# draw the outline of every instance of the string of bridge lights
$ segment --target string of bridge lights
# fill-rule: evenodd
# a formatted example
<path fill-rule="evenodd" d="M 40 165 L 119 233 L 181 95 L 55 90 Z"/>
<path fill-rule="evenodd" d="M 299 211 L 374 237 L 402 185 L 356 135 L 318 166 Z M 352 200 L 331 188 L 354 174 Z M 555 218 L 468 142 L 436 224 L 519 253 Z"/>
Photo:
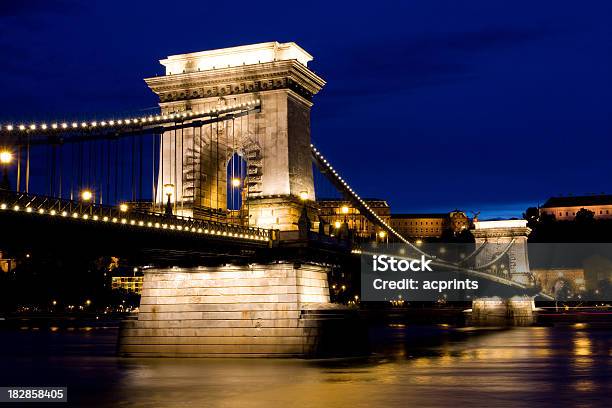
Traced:
<path fill-rule="evenodd" d="M 350 186 L 337 172 L 322 154 L 311 144 L 310 146 L 317 160 L 324 165 L 327 171 L 332 174 L 336 181 L 342 185 L 344 189 L 368 211 L 370 215 L 377 219 L 382 226 L 393 234 L 405 243 L 412 245 L 412 244 L 397 232 L 378 215 L 372 209 Z"/>
<path fill-rule="evenodd" d="M 5 203 L 0 203 L 0 211 L 4 211 L 11 210 L 17 212 L 24 212 L 28 214 L 39 215 L 47 215 L 53 217 L 71 218 L 76 220 L 117 224 L 175 231 L 209 235 L 223 238 L 227 238 L 260 241 L 269 241 L 269 236 L 262 236 L 258 235 L 224 231 L 212 229 L 191 227 L 178 224 L 163 223 L 157 222 L 130 219 L 123 217 L 119 217 L 84 214 L 79 214 L 78 212 L 58 211 L 54 209 L 46 210 L 42 208 L 36 209 L 29 206 L 22 208 L 16 204 L 11 208 Z"/>
<path fill-rule="evenodd" d="M 114 120 L 96 121 L 84 121 L 41 123 L 37 123 L 13 125 L 13 124 L 0 125 L 0 131 L 5 132 L 54 131 L 64 131 L 89 130 L 103 128 L 123 127 L 130 125 L 144 125 L 160 123 L 171 122 L 178 120 L 193 119 L 199 117 L 214 116 L 238 110 L 257 107 L 262 102 L 259 99 L 232 105 L 221 109 L 213 108 L 208 110 L 196 111 L 188 111 L 159 115 L 151 115 L 140 117 Z"/>

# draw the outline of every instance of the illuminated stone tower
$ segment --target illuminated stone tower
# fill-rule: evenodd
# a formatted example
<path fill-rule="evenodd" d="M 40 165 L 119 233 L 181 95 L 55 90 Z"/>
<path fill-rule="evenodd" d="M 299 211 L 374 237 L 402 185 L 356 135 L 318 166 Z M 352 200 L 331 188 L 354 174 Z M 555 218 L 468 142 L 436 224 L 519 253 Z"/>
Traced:
<path fill-rule="evenodd" d="M 179 112 L 189 110 L 200 111 L 257 100 L 261 100 L 261 112 L 222 122 L 201 127 L 165 132 L 161 137 L 160 167 L 156 203 L 163 203 L 163 184 L 172 184 L 175 190 L 172 198 L 178 214 L 197 217 L 202 216 L 207 208 L 226 210 L 227 204 L 227 164 L 233 154 L 239 154 L 247 163 L 247 176 L 245 180 L 250 225 L 290 231 L 296 229 L 301 209 L 300 196 L 306 195 L 310 201 L 315 199 L 310 148 L 310 111 L 313 97 L 326 83 L 306 67 L 312 56 L 294 43 L 269 42 L 258 44 L 170 56 L 160 62 L 166 69 L 166 76 L 145 79 L 148 86 L 159 96 L 162 113 Z"/>
<path fill-rule="evenodd" d="M 477 247 L 482 244 L 486 243 L 482 250 L 476 255 L 476 268 L 492 263 L 487 270 L 488 272 L 502 273 L 508 278 L 518 283 L 526 285 L 532 283 L 531 274 L 529 266 L 527 246 L 527 238 L 531 230 L 526 224 L 526 220 L 501 220 L 497 221 L 482 221 L 474 223 L 475 227 L 472 231 Z M 495 267 L 495 271 L 489 270 Z M 490 262 L 497 259 L 497 262 Z"/>

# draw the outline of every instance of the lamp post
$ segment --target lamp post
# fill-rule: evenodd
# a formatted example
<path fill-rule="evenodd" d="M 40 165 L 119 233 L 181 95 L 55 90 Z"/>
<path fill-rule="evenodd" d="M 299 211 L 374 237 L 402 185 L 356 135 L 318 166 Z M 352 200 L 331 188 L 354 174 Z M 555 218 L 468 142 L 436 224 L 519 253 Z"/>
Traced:
<path fill-rule="evenodd" d="M 382 231 L 379 231 L 378 235 L 382 243 L 383 242 L 387 242 L 388 244 L 388 240 L 385 241 L 386 236 L 387 238 L 387 234 L 384 230 L 380 230 Z"/>
<path fill-rule="evenodd" d="M 299 198 L 302 204 L 302 209 L 301 214 L 298 220 L 298 227 L 300 239 L 308 239 L 308 234 L 310 230 L 310 221 L 308 215 L 306 204 L 308 197 L 308 191 L 300 191 Z"/>
<path fill-rule="evenodd" d="M 235 211 L 239 211 L 238 212 L 240 218 L 240 222 L 242 222 L 242 189 L 239 189 L 240 188 L 242 183 L 240 178 L 234 177 L 231 179 L 232 193 L 231 195 L 232 199 L 232 207 L 230 213 L 231 214 L 235 214 Z M 240 195 L 239 201 L 241 205 L 240 205 L 238 209 L 237 210 L 236 205 L 234 202 L 234 189 L 238 189 Z"/>
<path fill-rule="evenodd" d="M 173 214 L 171 199 L 172 196 L 174 191 L 174 184 L 164 184 L 164 190 L 163 188 L 164 193 L 167 197 L 167 201 L 164 214 L 167 216 L 172 216 Z"/>
<path fill-rule="evenodd" d="M 2 182 L 0 185 L 0 189 L 5 190 L 10 190 L 10 182 L 8 176 L 8 165 L 12 162 L 13 156 L 10 151 L 5 150 L 0 152 L 0 164 L 3 168 L 3 175 Z"/>

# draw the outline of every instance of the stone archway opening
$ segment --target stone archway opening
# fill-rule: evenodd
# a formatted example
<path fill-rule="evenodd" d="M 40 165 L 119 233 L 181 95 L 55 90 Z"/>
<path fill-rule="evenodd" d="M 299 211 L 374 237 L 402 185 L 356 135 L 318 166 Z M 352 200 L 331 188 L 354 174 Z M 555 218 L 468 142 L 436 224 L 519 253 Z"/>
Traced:
<path fill-rule="evenodd" d="M 234 152 L 230 157 L 227 163 L 226 169 L 227 173 L 227 209 L 231 212 L 240 212 L 246 200 L 247 182 L 246 183 L 247 169 L 247 161 L 240 153 Z"/>

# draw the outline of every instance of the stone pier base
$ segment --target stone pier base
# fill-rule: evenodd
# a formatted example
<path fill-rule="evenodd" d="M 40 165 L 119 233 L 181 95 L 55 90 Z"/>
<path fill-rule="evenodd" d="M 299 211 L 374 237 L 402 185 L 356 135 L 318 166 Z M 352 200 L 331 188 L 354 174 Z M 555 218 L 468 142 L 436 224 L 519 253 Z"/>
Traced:
<path fill-rule="evenodd" d="M 521 297 L 517 296 L 510 299 L 502 299 L 497 297 L 489 298 L 481 298 L 473 300 L 472 305 L 472 312 L 470 318 L 470 323 L 479 326 L 527 326 L 535 323 L 535 305 L 532 297 Z"/>
<path fill-rule="evenodd" d="M 330 340 L 329 327 L 336 335 L 331 336 L 332 343 L 338 343 L 343 336 L 348 336 L 355 327 L 345 310 L 330 303 L 326 268 L 318 265 L 278 263 L 267 265 L 257 265 L 159 269 L 150 269 L 145 272 L 138 320 L 124 322 L 119 338 L 119 354 L 126 356 L 176 357 L 280 357 L 317 355 Z"/>

